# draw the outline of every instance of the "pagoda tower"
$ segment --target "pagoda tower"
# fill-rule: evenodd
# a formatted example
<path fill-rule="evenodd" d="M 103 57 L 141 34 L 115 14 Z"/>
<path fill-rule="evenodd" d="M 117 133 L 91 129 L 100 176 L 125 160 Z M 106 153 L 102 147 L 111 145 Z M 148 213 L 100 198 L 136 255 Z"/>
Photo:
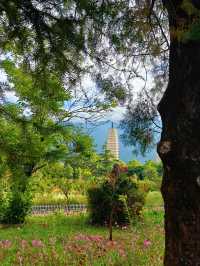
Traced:
<path fill-rule="evenodd" d="M 112 122 L 112 128 L 109 129 L 108 134 L 107 144 L 106 147 L 114 157 L 115 159 L 119 160 L 119 148 L 118 133 L 116 127 L 115 129 Z"/>

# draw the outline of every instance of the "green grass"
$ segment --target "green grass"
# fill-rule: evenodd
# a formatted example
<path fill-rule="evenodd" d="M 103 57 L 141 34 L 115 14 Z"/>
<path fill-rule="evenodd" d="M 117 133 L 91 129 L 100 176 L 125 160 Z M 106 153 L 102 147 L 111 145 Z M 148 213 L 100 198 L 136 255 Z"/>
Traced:
<path fill-rule="evenodd" d="M 66 216 L 60 213 L 46 216 L 31 216 L 27 218 L 26 222 L 23 226 L 1 227 L 0 232 L 0 240 L 9 240 L 6 242 L 0 242 L 0 265 L 5 266 L 16 265 L 46 265 L 93 266 L 121 266 L 119 265 L 139 266 L 152 265 L 161 266 L 162 262 L 164 241 L 163 224 L 163 212 L 144 211 L 142 220 L 138 222 L 134 227 L 123 229 L 115 228 L 113 234 L 114 241 L 108 241 L 108 229 L 104 227 L 96 227 L 88 225 L 87 220 L 87 215 Z M 144 245 L 148 242 L 148 245 Z"/>

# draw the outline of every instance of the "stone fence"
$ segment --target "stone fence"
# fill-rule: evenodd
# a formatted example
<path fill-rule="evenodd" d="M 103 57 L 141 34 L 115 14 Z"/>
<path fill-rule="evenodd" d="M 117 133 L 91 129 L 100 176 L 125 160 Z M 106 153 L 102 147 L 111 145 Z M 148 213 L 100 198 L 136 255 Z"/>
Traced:
<path fill-rule="evenodd" d="M 65 205 L 61 204 L 53 205 L 45 204 L 43 205 L 38 205 L 32 206 L 31 212 L 33 213 L 31 214 L 44 214 L 59 211 L 64 211 L 65 213 L 74 212 L 83 212 L 87 210 L 87 205 L 85 204 L 71 204 Z"/>
<path fill-rule="evenodd" d="M 63 211 L 66 213 L 71 213 L 86 212 L 87 210 L 87 205 L 85 204 L 71 204 L 65 205 L 61 204 L 53 205 L 48 204 L 44 204 L 42 205 L 38 205 L 32 206 L 31 212 L 33 213 L 31 214 L 45 214 L 58 211 Z M 164 207 L 162 206 L 153 207 L 155 206 L 150 206 L 148 207 L 144 207 L 144 210 L 159 211 L 164 211 Z"/>

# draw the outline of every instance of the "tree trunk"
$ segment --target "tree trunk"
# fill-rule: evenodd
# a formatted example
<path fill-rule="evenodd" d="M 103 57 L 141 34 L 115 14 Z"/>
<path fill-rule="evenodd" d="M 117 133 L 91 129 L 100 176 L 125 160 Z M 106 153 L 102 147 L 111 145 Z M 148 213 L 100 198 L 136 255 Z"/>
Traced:
<path fill-rule="evenodd" d="M 114 208 L 112 205 L 112 207 L 109 219 L 109 240 L 112 241 L 113 239 L 112 230 L 113 218 Z"/>
<path fill-rule="evenodd" d="M 170 44 L 170 58 L 169 81 L 167 89 L 158 107 L 162 119 L 163 129 L 160 141 L 158 145 L 158 152 L 163 162 L 164 168 L 164 174 L 161 191 L 164 199 L 165 213 L 165 231 L 166 235 L 165 244 L 165 251 L 164 266 L 195 266 L 200 265 L 200 40 L 184 40 L 185 36 L 184 34 L 180 37 L 180 31 L 184 29 L 185 31 L 194 19 L 194 15 L 188 15 L 181 5 L 182 1 L 176 1 L 165 1 L 168 11 L 171 37 Z"/>

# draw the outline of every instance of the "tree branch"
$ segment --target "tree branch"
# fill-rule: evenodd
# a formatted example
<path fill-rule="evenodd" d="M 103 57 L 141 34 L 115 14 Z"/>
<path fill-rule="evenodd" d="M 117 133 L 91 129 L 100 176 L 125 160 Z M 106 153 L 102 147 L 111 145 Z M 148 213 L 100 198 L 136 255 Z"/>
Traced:
<path fill-rule="evenodd" d="M 37 167 L 34 167 L 32 171 L 32 174 L 36 172 L 40 169 L 41 169 L 47 165 L 47 163 L 45 163 Z"/>

